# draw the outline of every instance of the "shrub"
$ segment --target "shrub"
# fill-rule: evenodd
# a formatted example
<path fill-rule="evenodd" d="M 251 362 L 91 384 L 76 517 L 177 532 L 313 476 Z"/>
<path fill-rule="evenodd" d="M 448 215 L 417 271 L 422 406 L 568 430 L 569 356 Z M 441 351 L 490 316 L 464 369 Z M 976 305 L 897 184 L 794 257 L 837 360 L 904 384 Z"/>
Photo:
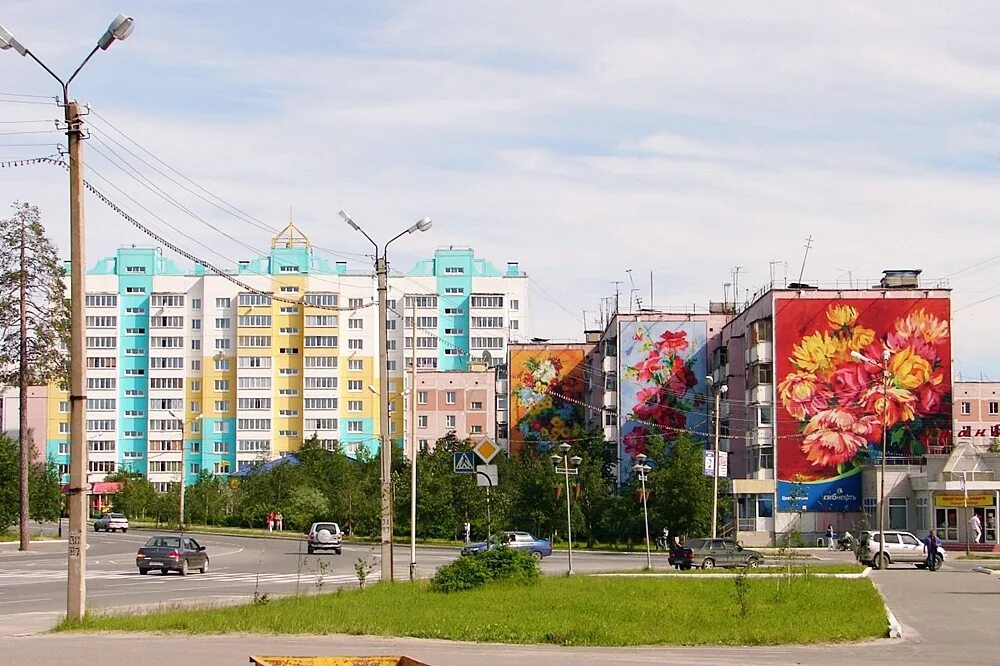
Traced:
<path fill-rule="evenodd" d="M 431 583 L 431 589 L 438 592 L 448 593 L 474 589 L 479 587 L 490 581 L 509 580 L 525 583 L 536 582 L 540 575 L 538 564 L 528 552 L 504 547 L 463 556 L 454 562 L 439 568 Z"/>

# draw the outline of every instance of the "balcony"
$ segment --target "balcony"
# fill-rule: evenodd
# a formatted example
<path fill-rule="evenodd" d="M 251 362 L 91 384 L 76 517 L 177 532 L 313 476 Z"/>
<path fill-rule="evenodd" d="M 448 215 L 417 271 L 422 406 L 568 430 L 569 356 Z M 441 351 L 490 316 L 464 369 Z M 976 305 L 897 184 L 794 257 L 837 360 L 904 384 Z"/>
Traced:
<path fill-rule="evenodd" d="M 604 356 L 602 360 L 602 368 L 603 372 L 608 373 L 615 372 L 618 370 L 617 357 L 613 356 Z"/>
<path fill-rule="evenodd" d="M 751 404 L 772 404 L 774 395 L 773 386 L 769 384 L 759 384 L 748 389 L 747 394 L 747 402 Z"/>
<path fill-rule="evenodd" d="M 618 402 L 617 391 L 611 390 L 605 390 L 603 397 L 603 406 L 606 408 L 617 408 Z"/>
<path fill-rule="evenodd" d="M 773 357 L 771 344 L 768 340 L 749 347 L 746 352 L 746 364 L 751 365 L 757 363 L 769 363 L 773 362 Z"/>
<path fill-rule="evenodd" d="M 605 425 L 603 428 L 603 432 L 605 441 L 617 442 L 619 437 L 619 430 L 617 425 Z"/>

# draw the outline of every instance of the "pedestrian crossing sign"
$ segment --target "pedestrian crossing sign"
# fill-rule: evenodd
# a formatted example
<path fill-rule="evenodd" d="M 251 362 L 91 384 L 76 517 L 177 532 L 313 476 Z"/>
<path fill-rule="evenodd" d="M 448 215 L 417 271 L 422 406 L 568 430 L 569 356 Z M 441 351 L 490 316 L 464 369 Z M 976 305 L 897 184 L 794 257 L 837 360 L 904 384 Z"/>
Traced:
<path fill-rule="evenodd" d="M 475 473 L 475 464 L 473 454 L 472 452 L 456 452 L 454 455 L 454 472 L 459 473 Z"/>

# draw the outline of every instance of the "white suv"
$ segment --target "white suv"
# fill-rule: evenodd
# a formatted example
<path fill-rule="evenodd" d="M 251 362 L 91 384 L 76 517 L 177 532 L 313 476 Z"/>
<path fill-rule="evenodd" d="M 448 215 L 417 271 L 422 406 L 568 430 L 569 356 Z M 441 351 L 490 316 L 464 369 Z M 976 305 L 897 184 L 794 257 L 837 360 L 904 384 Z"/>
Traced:
<path fill-rule="evenodd" d="M 333 522 L 317 522 L 312 525 L 307 533 L 308 537 L 308 553 L 311 554 L 318 550 L 332 550 L 338 555 L 342 553 L 342 534 L 338 524 Z"/>
<path fill-rule="evenodd" d="M 911 533 L 897 530 L 885 530 L 885 548 L 880 548 L 880 532 L 872 530 L 861 532 L 858 551 L 858 558 L 861 563 L 870 565 L 877 569 L 883 569 L 893 563 L 913 563 L 919 568 L 924 568 L 926 564 L 926 555 L 923 542 Z M 938 544 L 936 568 L 940 567 L 946 556 L 945 549 Z"/>
<path fill-rule="evenodd" d="M 124 514 L 118 513 L 105 513 L 93 523 L 94 532 L 98 532 L 102 530 L 106 532 L 114 532 L 120 530 L 124 533 L 127 533 L 129 526 L 128 518 Z"/>

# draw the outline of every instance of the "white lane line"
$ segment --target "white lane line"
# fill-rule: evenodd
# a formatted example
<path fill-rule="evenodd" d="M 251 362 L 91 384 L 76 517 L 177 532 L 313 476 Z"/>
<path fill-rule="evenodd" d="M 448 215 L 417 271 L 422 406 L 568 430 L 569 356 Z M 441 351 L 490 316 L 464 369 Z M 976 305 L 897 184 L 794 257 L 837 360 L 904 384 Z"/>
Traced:
<path fill-rule="evenodd" d="M 47 597 L 37 598 L 20 599 L 0 602 L 0 604 L 4 604 L 23 603 L 37 601 L 48 601 L 51 599 Z"/>

